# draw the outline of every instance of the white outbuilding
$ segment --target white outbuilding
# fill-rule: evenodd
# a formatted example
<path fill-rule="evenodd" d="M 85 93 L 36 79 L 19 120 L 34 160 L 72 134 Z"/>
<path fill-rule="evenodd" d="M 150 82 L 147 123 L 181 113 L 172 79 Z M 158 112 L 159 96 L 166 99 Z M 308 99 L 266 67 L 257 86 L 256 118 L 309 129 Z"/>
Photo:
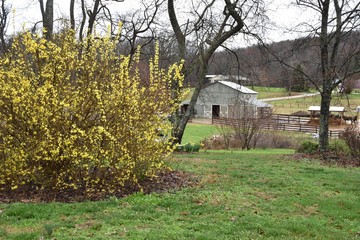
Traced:
<path fill-rule="evenodd" d="M 215 81 L 207 85 L 201 90 L 195 106 L 195 111 L 194 113 L 195 117 L 204 118 L 211 118 L 222 117 L 229 118 L 262 117 L 265 115 L 271 114 L 271 105 L 257 99 L 257 92 L 234 82 L 219 80 L 221 81 Z M 182 105 L 186 105 L 185 101 Z"/>

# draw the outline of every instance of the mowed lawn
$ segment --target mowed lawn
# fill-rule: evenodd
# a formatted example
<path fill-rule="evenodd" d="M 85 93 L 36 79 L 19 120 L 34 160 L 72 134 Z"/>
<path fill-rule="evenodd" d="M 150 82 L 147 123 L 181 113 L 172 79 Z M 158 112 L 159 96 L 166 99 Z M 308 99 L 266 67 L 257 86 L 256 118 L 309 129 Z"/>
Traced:
<path fill-rule="evenodd" d="M 182 140 L 182 144 L 191 143 L 199 143 L 203 140 L 209 138 L 214 135 L 219 135 L 219 131 L 217 127 L 218 126 L 213 125 L 203 124 L 192 123 L 188 123 L 185 130 Z"/>
<path fill-rule="evenodd" d="M 24 203 L 0 204 L 0 239 L 152 239 L 305 239 L 360 239 L 360 168 L 340 168 L 333 166 L 326 166 L 305 159 L 299 160 L 292 160 L 292 150 L 270 149 L 267 150 L 235 151 L 208 151 L 195 154 L 175 154 L 167 161 L 175 169 L 180 169 L 194 174 L 198 184 L 192 187 L 166 193 L 154 193 L 149 195 L 135 194 L 121 199 L 111 198 L 106 201 L 78 203 Z"/>

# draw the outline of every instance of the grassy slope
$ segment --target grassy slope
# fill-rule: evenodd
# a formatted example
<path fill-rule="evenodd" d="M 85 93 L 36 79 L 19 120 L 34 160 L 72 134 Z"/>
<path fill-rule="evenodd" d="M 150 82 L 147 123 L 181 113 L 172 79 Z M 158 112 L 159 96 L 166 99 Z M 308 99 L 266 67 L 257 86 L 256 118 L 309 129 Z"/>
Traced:
<path fill-rule="evenodd" d="M 291 161 L 278 154 L 293 152 L 289 150 L 241 151 L 211 151 L 198 154 L 176 155 L 171 162 L 174 167 L 193 172 L 199 175 L 199 186 L 169 193 L 145 195 L 137 194 L 121 199 L 111 199 L 107 201 L 66 204 L 57 203 L 45 204 L 18 203 L 14 204 L 0 204 L 0 239 L 39 239 L 42 235 L 46 238 L 67 239 L 255 239 L 260 238 L 283 239 L 355 239 L 360 230 L 360 177 L 360 170 L 353 168 L 348 169 L 324 166 L 306 161 Z"/>

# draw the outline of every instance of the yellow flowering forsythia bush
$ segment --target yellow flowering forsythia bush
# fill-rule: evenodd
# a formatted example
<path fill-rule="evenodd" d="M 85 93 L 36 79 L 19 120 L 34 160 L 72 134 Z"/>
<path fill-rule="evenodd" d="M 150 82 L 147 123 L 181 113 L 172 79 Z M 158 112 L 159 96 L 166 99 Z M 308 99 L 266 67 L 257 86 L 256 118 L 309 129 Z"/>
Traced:
<path fill-rule="evenodd" d="M 129 57 L 116 55 L 116 43 L 109 38 L 96 39 L 92 37 L 83 42 L 77 41 L 72 32 L 68 31 L 54 37 L 53 41 L 47 41 L 27 33 L 21 35 L 14 41 L 11 51 L 0 60 L 0 187 L 4 192 L 17 189 L 50 190 L 59 191 L 69 189 L 76 189 L 86 194 L 100 192 L 111 193 L 129 183 L 137 183 L 139 179 L 153 176 L 163 165 L 163 157 L 173 150 L 170 142 L 159 136 L 159 130 L 166 133 L 171 127 L 166 119 L 168 115 L 177 108 L 178 99 L 171 99 L 172 94 L 170 87 L 174 80 L 182 83 L 181 64 L 173 65 L 166 70 L 158 68 L 158 53 L 149 63 L 149 76 L 140 76 L 138 67 L 139 54 L 132 64 Z"/>

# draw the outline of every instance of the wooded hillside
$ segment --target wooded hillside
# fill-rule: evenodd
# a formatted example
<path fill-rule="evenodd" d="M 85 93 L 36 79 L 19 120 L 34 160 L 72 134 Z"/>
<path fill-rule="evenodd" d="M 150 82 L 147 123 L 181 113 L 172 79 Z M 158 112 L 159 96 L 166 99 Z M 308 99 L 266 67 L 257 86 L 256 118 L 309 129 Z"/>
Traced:
<path fill-rule="evenodd" d="M 319 82 L 321 77 L 320 64 L 321 66 L 320 57 L 319 38 L 304 38 L 300 39 L 283 41 L 265 45 L 254 45 L 250 47 L 237 49 L 233 51 L 227 51 L 217 52 L 212 59 L 209 69 L 209 74 L 240 75 L 249 79 L 250 83 L 241 83 L 248 85 L 256 85 L 276 87 L 291 87 L 294 83 L 296 69 L 300 67 L 316 82 Z M 360 32 L 348 33 L 349 37 L 342 43 L 340 48 L 344 55 L 352 52 L 356 45 L 360 40 Z M 351 64 L 352 68 L 358 67 L 360 63 L 360 58 L 359 61 L 355 61 Z M 352 80 L 360 78 L 360 76 L 356 75 L 346 81 L 351 85 Z M 285 64 L 281 64 L 282 60 Z M 352 69 L 347 70 L 351 71 Z"/>

